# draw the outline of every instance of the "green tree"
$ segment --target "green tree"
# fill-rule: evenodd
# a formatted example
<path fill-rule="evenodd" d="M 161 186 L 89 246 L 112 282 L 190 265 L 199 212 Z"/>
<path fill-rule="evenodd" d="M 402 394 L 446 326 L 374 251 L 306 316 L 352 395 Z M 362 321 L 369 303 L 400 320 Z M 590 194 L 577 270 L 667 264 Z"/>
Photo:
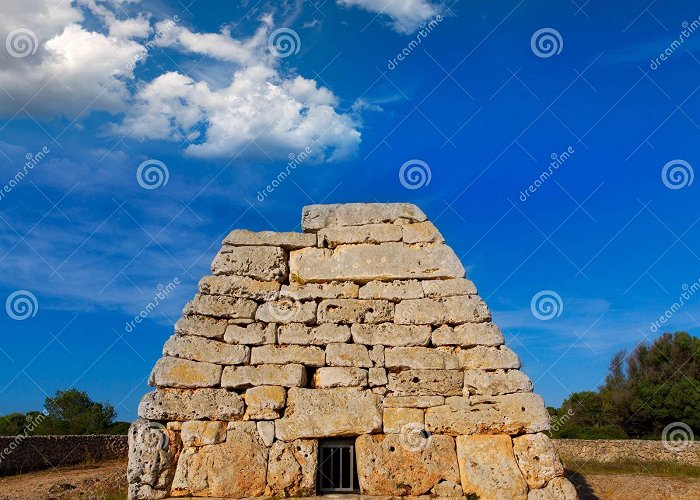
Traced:
<path fill-rule="evenodd" d="M 38 432 L 42 434 L 105 434 L 114 422 L 116 413 L 112 405 L 108 403 L 99 403 L 92 400 L 86 392 L 75 389 L 70 389 L 65 391 L 58 390 L 53 398 L 49 397 L 45 399 L 45 407 L 49 415 L 39 426 Z"/>

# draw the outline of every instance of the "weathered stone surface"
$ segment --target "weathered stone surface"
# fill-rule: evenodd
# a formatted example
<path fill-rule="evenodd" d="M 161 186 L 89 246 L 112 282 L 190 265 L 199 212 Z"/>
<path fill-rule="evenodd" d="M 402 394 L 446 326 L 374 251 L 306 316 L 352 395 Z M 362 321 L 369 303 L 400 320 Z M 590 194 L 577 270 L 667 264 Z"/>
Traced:
<path fill-rule="evenodd" d="M 385 367 L 384 359 L 385 361 L 385 347 L 382 345 L 374 345 L 369 351 L 369 355 L 372 362 L 375 367 Z"/>
<path fill-rule="evenodd" d="M 363 345 L 334 343 L 328 345 L 326 349 L 326 364 L 329 366 L 352 367 L 369 368 L 373 366 L 372 362 L 370 359 L 368 349 Z"/>
<path fill-rule="evenodd" d="M 456 398 L 444 405 L 427 409 L 425 418 L 426 428 L 431 432 L 452 435 L 483 434 L 508 434 L 512 435 L 541 432 L 549 429 L 549 415 L 540 396 L 530 393 L 521 393 L 484 398 L 478 401 L 475 397 L 471 402 L 461 398 Z"/>
<path fill-rule="evenodd" d="M 431 327 L 428 325 L 397 325 L 393 323 L 382 323 L 373 325 L 355 324 L 351 325 L 353 342 L 360 344 L 371 345 L 400 346 L 426 346 L 430 342 L 431 334 Z"/>
<path fill-rule="evenodd" d="M 349 367 L 325 367 L 318 368 L 314 374 L 312 381 L 312 386 L 316 388 L 351 387 L 364 387 L 368 385 L 368 375 L 367 370 L 361 368 Z"/>
<path fill-rule="evenodd" d="M 342 324 L 363 323 L 379 323 L 393 320 L 394 305 L 389 301 L 349 299 L 332 299 L 330 300 L 323 300 L 318 307 L 318 323 L 338 323 Z"/>
<path fill-rule="evenodd" d="M 531 490 L 528 494 L 528 500 L 578 500 L 578 496 L 575 487 L 566 478 L 560 477 L 556 477 L 549 482 L 545 488 Z"/>
<path fill-rule="evenodd" d="M 181 428 L 181 438 L 183 445 L 187 447 L 194 446 L 200 446 L 216 444 L 224 442 L 226 438 L 227 427 L 228 423 L 224 421 L 187 421 L 182 423 Z"/>
<path fill-rule="evenodd" d="M 234 392 L 223 389 L 197 389 L 193 390 L 159 389 L 145 395 L 140 402 L 138 409 L 139 416 L 146 419 L 166 421 L 171 420 L 181 421 L 194 420 L 239 420 L 244 412 L 244 406 L 242 398 Z"/>
<path fill-rule="evenodd" d="M 301 438 L 311 438 L 345 436 L 352 436 L 380 431 L 382 424 L 381 397 L 368 391 L 350 388 L 314 389 L 293 388 L 288 391 L 287 407 L 284 417 L 276 421 L 276 437 L 283 441 L 290 441 Z"/>
<path fill-rule="evenodd" d="M 158 360 L 151 373 L 149 380 L 149 385 L 160 387 L 183 388 L 188 388 L 211 387 L 218 386 L 221 380 L 222 367 L 220 365 L 205 363 L 170 357 L 163 357 Z"/>
<path fill-rule="evenodd" d="M 352 282 L 332 282 L 328 283 L 320 283 L 298 284 L 283 285 L 281 291 L 282 295 L 294 297 L 300 300 L 329 299 L 343 299 L 358 298 L 359 292 L 359 286 Z"/>
<path fill-rule="evenodd" d="M 194 335 L 214 339 L 222 339 L 228 323 L 226 320 L 211 318 L 206 316 L 192 315 L 182 317 L 175 323 L 175 332 L 184 335 Z"/>
<path fill-rule="evenodd" d="M 280 247 L 286 249 L 295 249 L 312 246 L 316 246 L 317 240 L 315 235 L 307 233 L 265 231 L 257 232 L 246 230 L 232 230 L 224 241 L 224 245 L 243 246 L 267 246 Z"/>
<path fill-rule="evenodd" d="M 388 378 L 387 374 L 386 369 L 382 368 L 369 368 L 368 381 L 369 386 L 372 387 L 386 386 L 388 383 Z"/>
<path fill-rule="evenodd" d="M 266 496 L 285 497 L 302 497 L 315 495 L 315 490 L 318 455 L 318 442 L 314 440 L 300 440 L 289 443 L 277 442 L 270 448 L 267 476 L 267 485 Z"/>
<path fill-rule="evenodd" d="M 465 278 L 453 278 L 455 279 L 431 280 L 422 281 L 421 284 L 425 297 L 434 298 L 452 296 L 473 295 L 477 295 L 477 289 L 473 282 Z"/>
<path fill-rule="evenodd" d="M 476 346 L 468 349 L 458 349 L 454 351 L 454 356 L 458 359 L 459 367 L 466 370 L 477 369 L 487 369 L 491 370 L 498 369 L 516 369 L 520 367 L 520 362 L 518 356 L 511 350 L 504 346 L 498 348 L 481 346 Z M 448 348 L 437 348 L 440 349 L 450 349 Z"/>
<path fill-rule="evenodd" d="M 171 492 L 171 496 L 198 496 L 239 498 L 261 496 L 265 489 L 268 449 L 258 434 L 255 422 L 231 422 L 229 426 L 225 443 L 193 448 L 185 448 L 179 458 Z"/>
<path fill-rule="evenodd" d="M 247 246 L 237 247 L 224 245 L 218 253 L 212 263 L 211 270 L 214 275 L 229 275 L 246 276 L 260 280 L 269 281 L 284 281 L 288 275 L 287 253 L 282 248 L 266 246 Z"/>
<path fill-rule="evenodd" d="M 252 300 L 243 298 L 237 298 L 220 295 L 206 295 L 196 294 L 194 299 L 187 303 L 184 309 L 184 314 L 196 314 L 218 318 L 245 319 L 253 319 L 257 308 L 257 303 Z"/>
<path fill-rule="evenodd" d="M 314 323 L 316 320 L 316 303 L 312 301 L 302 302 L 289 297 L 281 297 L 279 300 L 267 302 L 261 305 L 257 310 L 255 317 L 257 321 L 268 323 Z"/>
<path fill-rule="evenodd" d="M 493 322 L 485 322 L 483 323 L 467 323 L 453 327 L 442 325 L 433 331 L 432 342 L 434 346 L 451 345 L 467 347 L 480 345 L 489 346 L 498 346 L 502 345 L 504 341 L 503 336 L 499 328 Z"/>
<path fill-rule="evenodd" d="M 228 325 L 225 331 L 224 339 L 227 343 L 234 344 L 243 344 L 256 346 L 258 345 L 275 344 L 277 337 L 277 324 L 269 324 L 265 325 L 260 323 L 253 323 L 245 326 L 233 325 Z"/>
<path fill-rule="evenodd" d="M 402 407 L 386 407 L 383 412 L 383 429 L 384 433 L 400 433 L 405 432 L 407 426 L 417 426 L 422 429 L 424 424 L 424 412 L 422 409 Z"/>
<path fill-rule="evenodd" d="M 244 388 L 262 385 L 274 385 L 286 387 L 297 387 L 306 385 L 306 371 L 303 365 L 299 364 L 291 364 L 289 365 L 272 365 L 250 366 L 226 367 L 223 372 L 221 382 L 222 387 L 239 388 Z"/>
<path fill-rule="evenodd" d="M 199 289 L 200 293 L 208 295 L 223 295 L 246 298 L 263 301 L 274 300 L 277 296 L 281 286 L 279 282 L 275 281 L 262 281 L 244 276 L 212 275 L 202 278 L 199 283 Z"/>
<path fill-rule="evenodd" d="M 523 373 L 517 370 L 510 370 L 506 371 L 502 370 L 489 371 L 479 370 L 466 370 L 464 382 L 464 397 L 477 396 L 492 396 L 522 392 L 532 392 L 533 385 L 529 378 Z"/>
<path fill-rule="evenodd" d="M 460 366 L 460 360 L 454 353 L 449 350 L 439 350 L 434 348 L 424 347 L 394 347 L 385 349 L 385 364 L 387 368 L 429 369 L 442 370 L 458 369 Z"/>
<path fill-rule="evenodd" d="M 395 319 L 396 324 L 430 324 L 435 325 L 469 323 L 478 323 L 490 321 L 491 316 L 485 303 L 477 296 L 458 296 L 435 298 L 411 299 L 396 304 Z"/>
<path fill-rule="evenodd" d="M 290 275 L 293 282 L 303 283 L 332 281 L 337 280 L 364 283 L 375 280 L 388 281 L 392 280 L 464 277 L 464 269 L 456 254 L 447 245 L 421 246 L 412 246 L 401 243 L 383 243 L 378 245 L 365 244 L 341 246 L 334 249 L 309 248 L 291 252 L 290 261 Z"/>
<path fill-rule="evenodd" d="M 402 226 L 403 231 L 402 238 L 405 243 L 416 243 L 429 242 L 444 243 L 444 238 L 435 226 L 429 220 L 424 222 L 406 224 Z"/>
<path fill-rule="evenodd" d="M 381 299 L 395 301 L 419 298 L 423 298 L 423 289 L 420 281 L 414 280 L 399 280 L 386 282 L 380 281 L 371 281 L 360 288 L 358 296 L 362 299 Z"/>
<path fill-rule="evenodd" d="M 495 435 L 493 436 L 457 436 L 457 453 L 463 491 L 466 495 L 475 494 L 482 500 L 499 500 L 504 499 L 527 500 L 527 485 L 519 470 L 514 457 L 510 435 Z"/>
<path fill-rule="evenodd" d="M 318 246 L 333 248 L 339 245 L 348 244 L 395 242 L 401 241 L 402 236 L 402 231 L 401 226 L 390 224 L 369 224 L 361 226 L 344 226 L 332 227 L 321 229 L 318 233 Z"/>
<path fill-rule="evenodd" d="M 166 342 L 163 349 L 163 356 L 168 356 L 187 359 L 195 361 L 207 362 L 222 365 L 229 365 L 244 364 L 248 363 L 250 355 L 250 351 L 248 347 L 240 345 L 233 345 L 226 343 L 193 336 L 173 335 Z"/>
<path fill-rule="evenodd" d="M 424 213 L 415 205 L 403 203 L 378 203 L 374 204 L 358 203 L 338 204 L 312 205 L 304 207 L 302 213 L 302 230 L 309 232 L 314 232 L 320 229 L 333 226 L 357 226 L 367 224 L 390 223 L 400 219 L 416 222 L 421 222 L 427 219 Z"/>
<path fill-rule="evenodd" d="M 459 477 L 454 440 L 448 436 L 432 436 L 421 443 L 422 446 L 414 446 L 401 435 L 391 434 L 378 436 L 364 435 L 358 437 L 355 445 L 356 449 L 358 476 L 362 495 L 422 495 L 427 493 L 442 480 L 459 482 Z"/>
<path fill-rule="evenodd" d="M 462 394 L 463 380 L 463 373 L 459 370 L 417 370 L 411 369 L 389 374 L 389 390 L 398 396 L 406 396 L 410 395 L 417 396 L 456 396 Z"/>
<path fill-rule="evenodd" d="M 329 323 L 325 323 L 315 327 L 311 327 L 297 323 L 293 323 L 279 326 L 279 344 L 286 344 L 311 345 L 325 345 L 329 343 L 343 343 L 348 341 L 351 337 L 350 326 Z"/>
<path fill-rule="evenodd" d="M 145 420 L 139 419 L 130 426 L 128 435 L 129 457 L 127 472 L 127 479 L 139 492 L 136 498 L 148 498 L 155 494 L 154 490 L 167 489 L 175 473 L 176 461 L 175 461 L 178 450 L 177 441 L 173 439 L 174 435 L 161 427 Z"/>
<path fill-rule="evenodd" d="M 564 476 L 564 467 L 550 439 L 544 434 L 539 433 L 535 434 L 527 434 L 513 439 L 513 447 L 516 460 L 521 471 L 531 489 L 543 488 L 549 481 L 558 476 Z"/>
<path fill-rule="evenodd" d="M 439 497 L 458 498 L 456 497 L 462 498 L 464 495 L 461 485 L 457 483 L 450 481 L 441 481 L 432 489 L 432 493 Z"/>
<path fill-rule="evenodd" d="M 264 345 L 266 346 L 252 347 L 250 365 L 278 364 L 282 365 L 287 364 L 302 364 L 307 366 L 318 367 L 324 366 L 325 362 L 325 356 L 324 352 L 321 348 L 312 346 L 284 345 L 280 346 L 276 345 Z"/>
<path fill-rule="evenodd" d="M 434 406 L 439 406 L 444 404 L 445 400 L 444 396 L 387 396 L 383 403 L 385 407 L 394 407 L 398 408 L 402 407 L 413 408 L 428 408 Z"/>
<path fill-rule="evenodd" d="M 257 421 L 256 424 L 258 432 L 265 445 L 269 447 L 272 445 L 275 439 L 275 426 L 274 421 Z"/>
<path fill-rule="evenodd" d="M 284 387 L 276 386 L 258 386 L 247 389 L 244 396 L 244 400 L 246 404 L 246 412 L 244 418 L 246 420 L 272 420 L 280 417 L 284 408 L 286 401 L 286 391 Z"/>

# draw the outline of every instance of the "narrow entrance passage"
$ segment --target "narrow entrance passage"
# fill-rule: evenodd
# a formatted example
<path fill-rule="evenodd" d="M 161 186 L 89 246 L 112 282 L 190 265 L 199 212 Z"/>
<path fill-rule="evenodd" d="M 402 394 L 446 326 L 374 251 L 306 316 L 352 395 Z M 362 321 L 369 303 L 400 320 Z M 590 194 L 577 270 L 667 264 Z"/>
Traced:
<path fill-rule="evenodd" d="M 318 490 L 318 494 L 344 492 L 348 493 L 359 492 L 355 459 L 354 439 L 342 440 L 332 439 L 334 440 L 320 440 L 319 447 Z"/>

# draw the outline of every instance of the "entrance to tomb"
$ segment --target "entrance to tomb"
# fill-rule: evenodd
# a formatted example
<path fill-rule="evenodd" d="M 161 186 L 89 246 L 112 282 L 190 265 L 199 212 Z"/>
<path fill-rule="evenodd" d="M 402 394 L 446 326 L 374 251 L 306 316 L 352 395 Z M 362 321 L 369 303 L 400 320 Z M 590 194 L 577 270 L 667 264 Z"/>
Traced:
<path fill-rule="evenodd" d="M 330 493 L 359 493 L 359 485 L 355 458 L 354 439 L 327 439 L 319 441 L 319 461 L 317 485 L 319 494 Z"/>

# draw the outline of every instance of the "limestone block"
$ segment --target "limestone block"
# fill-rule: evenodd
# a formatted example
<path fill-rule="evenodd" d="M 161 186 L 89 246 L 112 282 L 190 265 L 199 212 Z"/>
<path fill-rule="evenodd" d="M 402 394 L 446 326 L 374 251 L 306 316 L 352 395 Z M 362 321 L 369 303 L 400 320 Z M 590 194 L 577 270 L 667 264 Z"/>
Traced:
<path fill-rule="evenodd" d="M 367 370 L 361 368 L 349 367 L 323 367 L 316 370 L 312 379 L 312 387 L 319 388 L 346 387 L 356 386 L 360 387 L 364 387 L 368 385 L 368 375 Z"/>
<path fill-rule="evenodd" d="M 253 300 L 242 298 L 237 298 L 220 295 L 206 295 L 196 294 L 194 298 L 186 304 L 183 313 L 187 315 L 195 314 L 219 318 L 242 319 L 253 319 L 257 308 L 257 303 Z"/>
<path fill-rule="evenodd" d="M 250 357 L 250 351 L 248 347 L 240 345 L 231 345 L 226 343 L 193 336 L 173 335 L 166 342 L 163 349 L 163 356 L 168 356 L 223 365 L 247 364 Z"/>
<path fill-rule="evenodd" d="M 283 285 L 281 291 L 282 295 L 295 297 L 299 300 L 330 299 L 343 299 L 358 298 L 359 292 L 359 286 L 352 282 L 332 282 L 328 283 L 317 283 L 299 284 L 293 283 L 289 285 Z"/>
<path fill-rule="evenodd" d="M 318 442 L 314 440 L 300 440 L 287 443 L 276 441 L 270 450 L 267 474 L 267 485 L 266 496 L 283 497 L 309 497 L 315 495 L 315 490 L 318 455 Z"/>
<path fill-rule="evenodd" d="M 456 483 L 451 481 L 440 481 L 432 490 L 433 494 L 438 497 L 459 498 L 463 498 L 464 494 L 462 489 L 461 484 Z"/>
<path fill-rule="evenodd" d="M 422 246 L 414 246 L 390 242 L 377 245 L 368 244 L 350 245 L 342 245 L 334 249 L 310 248 L 290 252 L 290 280 L 299 283 L 325 282 L 337 280 L 364 283 L 377 280 L 381 281 L 438 278 L 455 278 L 464 276 L 464 269 L 459 259 L 450 247 L 444 245 Z"/>
<path fill-rule="evenodd" d="M 307 232 L 315 232 L 323 228 L 334 226 L 358 226 L 367 224 L 390 223 L 402 219 L 414 222 L 421 222 L 427 219 L 424 213 L 415 205 L 403 203 L 352 203 L 348 204 L 334 204 L 312 205 L 304 207 L 302 213 L 302 229 Z"/>
<path fill-rule="evenodd" d="M 434 298 L 413 299 L 400 302 L 396 305 L 395 320 L 396 324 L 430 324 L 435 325 L 469 323 L 478 323 L 490 321 L 491 316 L 486 305 L 480 297 L 473 295 L 467 296 L 457 296 Z"/>
<path fill-rule="evenodd" d="M 445 398 L 442 396 L 388 396 L 383 400 L 384 407 L 389 407 L 400 408 L 404 407 L 409 408 L 428 408 L 434 406 L 439 406 L 445 404 Z"/>
<path fill-rule="evenodd" d="M 244 412 L 244 406 L 242 398 L 234 392 L 223 389 L 201 389 L 189 390 L 167 389 L 159 389 L 143 396 L 138 408 L 138 413 L 140 417 L 153 420 L 173 420 L 177 421 L 198 420 L 239 420 Z"/>
<path fill-rule="evenodd" d="M 333 248 L 340 245 L 348 244 L 395 242 L 401 241 L 402 235 L 402 231 L 401 226 L 390 224 L 369 224 L 360 226 L 340 226 L 325 228 L 318 231 L 318 246 Z"/>
<path fill-rule="evenodd" d="M 280 417 L 285 406 L 286 400 L 286 391 L 284 387 L 276 386 L 258 386 L 247 389 L 244 396 L 246 407 L 245 420 L 272 420 Z"/>
<path fill-rule="evenodd" d="M 220 365 L 205 363 L 170 357 L 163 357 L 158 360 L 151 373 L 149 380 L 150 385 L 159 387 L 186 388 L 212 387 L 220 385 L 222 368 Z"/>
<path fill-rule="evenodd" d="M 325 355 L 322 348 L 311 346 L 285 345 L 264 345 L 266 346 L 252 347 L 250 365 L 277 364 L 281 365 L 288 364 L 300 364 L 308 366 L 317 367 L 325 366 Z"/>
<path fill-rule="evenodd" d="M 317 306 L 314 301 L 301 302 L 291 297 L 281 297 L 279 300 L 267 302 L 261 305 L 257 310 L 255 320 L 266 323 L 306 323 L 308 324 L 316 322 L 316 310 Z"/>
<path fill-rule="evenodd" d="M 304 386 L 306 383 L 306 371 L 304 366 L 300 364 L 291 364 L 287 365 L 272 365 L 250 366 L 225 367 L 223 371 L 221 382 L 222 387 L 239 388 L 237 389 L 263 385 L 273 385 L 285 387 L 293 387 Z"/>
<path fill-rule="evenodd" d="M 332 299 L 328 300 L 323 300 L 318 307 L 318 323 L 339 323 L 343 324 L 362 323 L 379 323 L 393 320 L 394 306 L 392 302 L 377 300 L 341 299 Z"/>
<path fill-rule="evenodd" d="M 383 431 L 387 434 L 393 433 L 398 434 L 405 432 L 407 426 L 416 426 L 422 429 L 424 424 L 424 412 L 422 409 L 401 407 L 385 407 L 383 413 Z"/>
<path fill-rule="evenodd" d="M 265 246 L 280 247 L 288 250 L 312 246 L 316 246 L 317 240 L 315 235 L 307 233 L 265 231 L 257 232 L 239 229 L 231 231 L 224 241 L 224 245 L 243 246 Z"/>
<path fill-rule="evenodd" d="M 170 433 L 157 424 L 139 419 L 130 425 L 128 434 L 129 460 L 127 471 L 127 478 L 129 482 L 141 489 L 147 494 L 154 488 L 166 489 L 175 474 L 176 458 L 178 450 L 175 439 L 171 439 Z"/>
<path fill-rule="evenodd" d="M 467 347 L 480 345 L 489 346 L 498 346 L 502 345 L 504 341 L 503 336 L 499 328 L 493 322 L 485 322 L 483 323 L 467 323 L 458 325 L 454 328 L 446 325 L 442 325 L 433 331 L 432 342 L 434 346 L 451 345 Z"/>
<path fill-rule="evenodd" d="M 527 482 L 530 489 L 542 488 L 555 477 L 564 475 L 564 467 L 555 449 L 551 440 L 543 433 L 527 434 L 513 439 L 513 446 L 516 460 L 521 471 Z"/>
<path fill-rule="evenodd" d="M 315 327 L 311 327 L 298 323 L 293 323 L 279 326 L 279 344 L 286 344 L 309 345 L 316 345 L 323 346 L 329 343 L 343 343 L 348 341 L 351 337 L 350 326 L 329 323 L 325 323 Z"/>
<path fill-rule="evenodd" d="M 193 315 L 181 317 L 176 323 L 174 328 L 176 333 L 187 335 L 192 335 L 215 339 L 222 339 L 228 323 L 226 320 L 211 318 L 206 316 Z"/>
<path fill-rule="evenodd" d="M 454 355 L 458 360 L 460 368 L 467 370 L 476 369 L 487 369 L 491 370 L 498 369 L 517 369 L 521 366 L 518 356 L 511 350 L 504 346 L 498 348 L 481 346 L 476 346 L 468 349 L 458 349 L 454 351 Z M 440 349 L 450 349 L 448 348 L 437 348 Z"/>
<path fill-rule="evenodd" d="M 187 421 L 182 423 L 181 428 L 181 438 L 183 445 L 187 447 L 194 446 L 200 446 L 216 444 L 224 442 L 226 438 L 227 422 L 223 421 Z"/>
<path fill-rule="evenodd" d="M 385 364 L 387 368 L 429 369 L 440 370 L 452 370 L 460 368 L 460 359 L 450 350 L 443 350 L 427 347 L 394 347 L 385 349 Z"/>
<path fill-rule="evenodd" d="M 369 355 L 372 362 L 375 367 L 385 367 L 385 347 L 382 345 L 374 345 L 369 351 Z"/>
<path fill-rule="evenodd" d="M 389 374 L 389 390 L 397 396 L 454 396 L 462 394 L 463 380 L 463 373 L 459 370 L 417 370 L 411 369 Z"/>
<path fill-rule="evenodd" d="M 265 445 L 269 447 L 273 444 L 275 437 L 275 426 L 274 421 L 257 421 L 256 424 L 258 432 Z"/>
<path fill-rule="evenodd" d="M 453 435 L 480 434 L 494 434 L 498 433 L 515 435 L 525 433 L 532 433 L 541 432 L 549 429 L 549 415 L 540 396 L 530 393 L 520 393 L 485 398 L 481 400 L 473 399 L 469 401 L 463 398 L 458 398 L 444 405 L 427 409 L 425 420 L 427 429 L 431 432 Z"/>
<path fill-rule="evenodd" d="M 381 397 L 368 391 L 355 388 L 340 388 L 318 389 L 291 388 L 288 393 L 287 406 L 284 417 L 276 421 L 276 437 L 284 442 L 302 438 L 310 438 L 352 436 L 380 431 L 382 424 Z"/>
<path fill-rule="evenodd" d="M 362 299 L 381 299 L 395 301 L 419 298 L 423 298 L 423 289 L 420 281 L 414 280 L 401 280 L 388 282 L 378 281 L 372 281 L 366 284 L 359 289 L 359 297 Z"/>
<path fill-rule="evenodd" d="M 195 448 L 187 448 L 180 454 L 170 496 L 193 496 L 239 498 L 260 496 L 264 495 L 268 454 L 268 449 L 258 434 L 255 422 L 230 422 L 225 443 Z"/>
<path fill-rule="evenodd" d="M 369 368 L 368 381 L 370 387 L 374 387 L 385 386 L 388 384 L 388 379 L 386 369 L 382 368 L 375 368 Z"/>
<path fill-rule="evenodd" d="M 405 243 L 428 243 L 432 242 L 439 243 L 444 243 L 444 238 L 432 222 L 427 221 L 416 223 L 402 225 L 403 232 L 401 237 Z"/>
<path fill-rule="evenodd" d="M 392 496 L 399 495 L 424 495 L 443 480 L 458 482 L 459 477 L 454 440 L 448 436 L 431 436 L 423 442 L 421 446 L 414 446 L 406 442 L 402 435 L 390 434 L 388 435 L 363 435 L 358 437 L 355 444 L 357 459 L 357 471 L 362 495 Z"/>
<path fill-rule="evenodd" d="M 452 296 L 472 295 L 476 295 L 477 291 L 476 287 L 472 281 L 465 278 L 453 278 L 455 279 L 433 280 L 426 280 L 421 282 L 424 294 L 425 297 L 432 298 Z"/>
<path fill-rule="evenodd" d="M 428 325 L 397 325 L 393 323 L 380 323 L 371 325 L 359 324 L 353 324 L 351 328 L 353 341 L 358 344 L 373 345 L 398 346 L 426 346 L 430 342 L 431 334 L 431 327 Z"/>
<path fill-rule="evenodd" d="M 277 324 L 270 324 L 253 323 L 245 326 L 235 325 L 228 325 L 225 331 L 224 339 L 227 343 L 234 344 L 243 344 L 255 346 L 269 344 L 275 344 L 277 337 Z"/>
<path fill-rule="evenodd" d="M 532 392 L 533 385 L 529 378 L 522 372 L 518 370 L 510 370 L 506 371 L 502 370 L 489 371 L 479 370 L 466 370 L 464 382 L 464 397 L 477 396 L 492 396 L 522 392 Z"/>
<path fill-rule="evenodd" d="M 224 245 L 217 254 L 212 263 L 211 270 L 214 275 L 228 275 L 245 276 L 264 281 L 284 281 L 288 275 L 287 252 L 281 248 L 266 246 L 247 246 L 237 247 Z"/>
<path fill-rule="evenodd" d="M 499 500 L 504 499 L 527 500 L 527 485 L 519 470 L 514 457 L 510 435 L 498 435 L 488 436 L 476 435 L 474 436 L 457 436 L 457 453 L 462 487 L 465 495 L 476 494 L 480 500 Z"/>
<path fill-rule="evenodd" d="M 566 478 L 560 477 L 556 477 L 549 482 L 546 487 L 539 489 L 533 489 L 528 494 L 528 500 L 578 500 L 578 496 L 575 487 Z"/>
<path fill-rule="evenodd" d="M 213 275 L 202 278 L 199 282 L 199 290 L 201 294 L 212 295 L 223 295 L 246 298 L 263 301 L 274 300 L 277 296 L 281 286 L 279 282 L 275 281 L 262 281 L 244 276 Z"/>
<path fill-rule="evenodd" d="M 370 359 L 368 350 L 364 345 L 333 343 L 326 346 L 326 364 L 329 366 L 352 367 L 368 368 L 372 367 L 372 362 Z"/>

